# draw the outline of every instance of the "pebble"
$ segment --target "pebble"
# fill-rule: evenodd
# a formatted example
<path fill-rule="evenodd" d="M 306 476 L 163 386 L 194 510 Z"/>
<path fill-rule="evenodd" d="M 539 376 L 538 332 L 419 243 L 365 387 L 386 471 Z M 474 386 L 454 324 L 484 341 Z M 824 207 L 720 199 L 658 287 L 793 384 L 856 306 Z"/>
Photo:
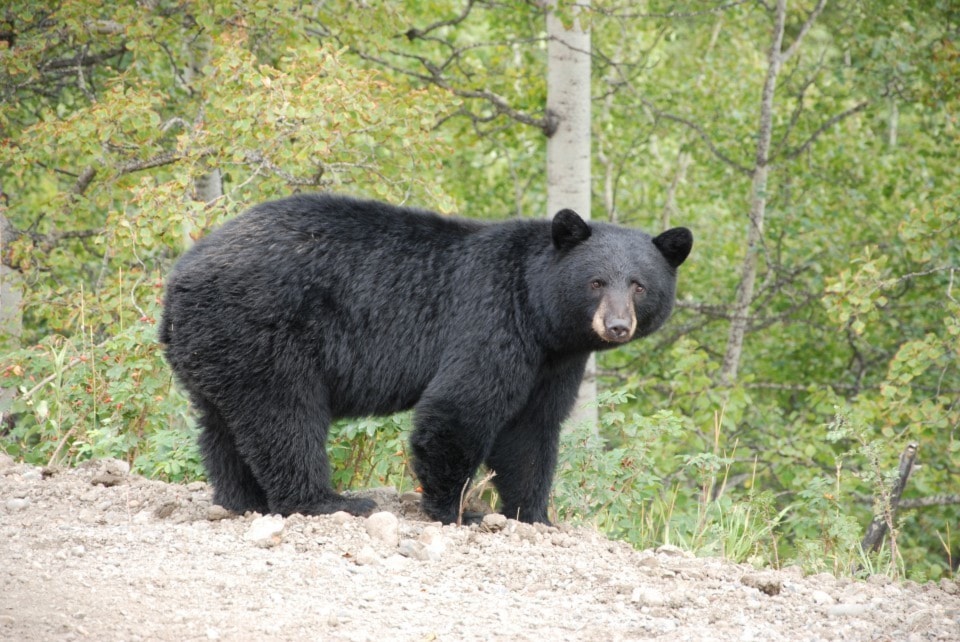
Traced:
<path fill-rule="evenodd" d="M 749 573 L 741 577 L 741 583 L 747 586 L 754 588 L 767 595 L 772 596 L 778 595 L 781 591 L 782 587 L 782 581 L 775 573 L 767 572 L 768 573 L 758 572 L 756 573 Z"/>
<path fill-rule="evenodd" d="M 231 511 L 219 505 L 213 504 L 208 507 L 206 514 L 206 519 L 210 521 L 218 521 L 230 518 L 234 515 Z"/>
<path fill-rule="evenodd" d="M 405 557 L 421 561 L 431 561 L 439 559 L 443 552 L 436 547 L 425 545 L 423 542 L 411 539 L 404 539 L 399 542 L 398 552 Z"/>
<path fill-rule="evenodd" d="M 433 560 L 440 559 L 447 548 L 447 539 L 442 535 L 440 527 L 430 525 L 424 528 L 419 538 L 419 542 L 423 544 L 427 558 Z"/>
<path fill-rule="evenodd" d="M 673 557 L 681 557 L 686 556 L 686 552 L 682 549 L 677 546 L 668 544 L 664 544 L 656 549 L 656 553 L 661 555 Z"/>
<path fill-rule="evenodd" d="M 368 545 L 364 545 L 354 557 L 354 562 L 360 566 L 365 566 L 376 565 L 380 563 L 380 556 L 373 548 Z"/>
<path fill-rule="evenodd" d="M 10 512 L 18 512 L 23 510 L 27 508 L 30 504 L 29 499 L 25 498 L 14 498 L 6 501 L 5 506 L 6 510 Z"/>
<path fill-rule="evenodd" d="M 507 523 L 507 518 L 505 515 L 498 513 L 490 513 L 483 516 L 480 526 L 481 530 L 493 533 L 498 532 L 503 530 Z"/>
<path fill-rule="evenodd" d="M 330 517 L 335 523 L 340 524 L 345 524 L 351 522 L 355 519 L 353 515 L 345 511 L 338 511 L 331 514 Z"/>
<path fill-rule="evenodd" d="M 393 513 L 382 511 L 373 514 L 365 520 L 365 525 L 368 535 L 374 540 L 382 543 L 390 547 L 396 547 L 399 543 L 399 523 L 397 518 Z"/>
<path fill-rule="evenodd" d="M 820 590 L 815 590 L 811 592 L 811 597 L 814 602 L 818 604 L 833 604 L 835 601 L 833 597 L 828 593 L 824 591 Z"/>
<path fill-rule="evenodd" d="M 247 531 L 243 536 L 244 540 L 252 543 L 257 546 L 264 548 L 269 548 L 275 546 L 280 543 L 285 525 L 283 517 L 279 515 L 264 515 L 253 520 Z"/>
<path fill-rule="evenodd" d="M 633 589 L 630 600 L 631 602 L 645 606 L 655 607 L 666 605 L 666 599 L 662 592 L 656 589 L 649 587 L 637 587 Z"/>
<path fill-rule="evenodd" d="M 872 609 L 872 605 L 868 604 L 837 604 L 830 606 L 827 610 L 827 614 L 834 617 L 843 616 L 855 616 L 853 617 L 864 615 Z"/>

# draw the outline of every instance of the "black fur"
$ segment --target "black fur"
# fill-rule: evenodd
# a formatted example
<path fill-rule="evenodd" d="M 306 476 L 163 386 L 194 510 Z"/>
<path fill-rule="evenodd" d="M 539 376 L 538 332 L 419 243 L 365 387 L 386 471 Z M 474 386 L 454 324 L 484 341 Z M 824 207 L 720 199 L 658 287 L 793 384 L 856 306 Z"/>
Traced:
<path fill-rule="evenodd" d="M 668 318 L 674 300 L 675 268 L 684 260 L 692 242 L 689 232 L 673 230 L 654 239 L 642 232 L 603 224 L 587 224 L 567 209 L 554 221 L 523 221 L 483 224 L 380 203 L 329 195 L 300 195 L 255 207 L 198 242 L 179 262 L 169 278 L 160 335 L 169 362 L 200 414 L 202 452 L 217 503 L 235 511 L 318 514 L 341 510 L 364 515 L 376 507 L 368 500 L 341 497 L 331 489 L 325 443 L 332 418 L 384 414 L 414 407 L 413 455 L 428 515 L 445 522 L 455 521 L 461 489 L 483 461 L 495 470 L 504 514 L 527 521 L 547 522 L 547 501 L 556 462 L 560 423 L 572 410 L 588 354 L 617 344 L 603 340 L 590 325 L 604 295 L 634 296 L 637 326 L 633 339 L 653 332 Z M 642 280 L 643 294 L 628 288 Z"/>

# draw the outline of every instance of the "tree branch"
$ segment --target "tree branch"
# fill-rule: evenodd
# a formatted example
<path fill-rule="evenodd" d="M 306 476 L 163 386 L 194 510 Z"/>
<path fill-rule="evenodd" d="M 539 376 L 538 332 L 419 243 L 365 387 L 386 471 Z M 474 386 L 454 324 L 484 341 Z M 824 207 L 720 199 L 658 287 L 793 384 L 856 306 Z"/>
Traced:
<path fill-rule="evenodd" d="M 942 494 L 933 496 L 910 499 L 902 499 L 899 503 L 899 507 L 903 509 L 923 508 L 935 506 L 960 505 L 960 495 L 956 494 Z"/>
<path fill-rule="evenodd" d="M 721 151 L 702 127 L 687 119 L 668 112 L 661 111 L 648 100 L 642 97 L 641 101 L 658 117 L 681 124 L 693 131 L 706 145 L 713 155 L 723 162 L 742 174 L 749 176 L 753 174 L 753 169 L 739 163 L 728 156 Z"/>
<path fill-rule="evenodd" d="M 853 107 L 848 109 L 833 116 L 825 122 L 798 147 L 786 153 L 783 157 L 787 160 L 791 160 L 803 153 L 825 132 L 838 123 L 851 116 L 864 110 L 873 103 L 869 100 L 864 100 Z"/>
<path fill-rule="evenodd" d="M 826 5 L 826 0 L 819 0 L 817 4 L 814 8 L 808 15 L 801 27 L 796 37 L 786 51 L 780 53 L 780 59 L 781 63 L 785 62 L 795 55 L 802 41 Z"/>
<path fill-rule="evenodd" d="M 410 40 L 422 39 L 434 30 L 444 27 L 457 25 L 464 21 L 469 15 L 473 8 L 476 0 L 468 0 L 461 14 L 454 18 L 439 21 L 430 25 L 423 29 L 410 28 L 404 35 Z"/>

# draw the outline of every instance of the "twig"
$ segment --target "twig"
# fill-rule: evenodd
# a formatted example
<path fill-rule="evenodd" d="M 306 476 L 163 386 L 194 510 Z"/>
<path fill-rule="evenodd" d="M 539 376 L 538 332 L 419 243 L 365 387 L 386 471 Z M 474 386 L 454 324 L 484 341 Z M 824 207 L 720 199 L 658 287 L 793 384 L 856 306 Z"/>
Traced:
<path fill-rule="evenodd" d="M 466 505 L 472 498 L 472 496 L 479 496 L 483 491 L 487 483 L 496 476 L 496 472 L 491 470 L 470 490 L 471 477 L 467 479 L 462 487 L 458 509 L 457 525 L 462 526 L 462 520 Z"/>

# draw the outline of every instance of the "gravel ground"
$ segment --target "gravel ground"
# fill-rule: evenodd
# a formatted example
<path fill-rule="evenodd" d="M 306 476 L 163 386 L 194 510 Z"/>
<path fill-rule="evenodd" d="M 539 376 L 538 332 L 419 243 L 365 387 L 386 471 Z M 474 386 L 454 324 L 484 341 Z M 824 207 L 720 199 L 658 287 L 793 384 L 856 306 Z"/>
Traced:
<path fill-rule="evenodd" d="M 711 558 L 697 559 L 671 546 L 641 552 L 584 529 L 535 527 L 491 515 L 481 525 L 468 528 L 430 524 L 418 511 L 415 497 L 382 490 L 369 492 L 385 511 L 365 519 L 342 514 L 314 517 L 234 516 L 210 504 L 206 484 L 170 485 L 127 474 L 124 464 L 109 459 L 70 470 L 48 471 L 16 463 L 0 455 L 0 640 L 354 640 L 363 641 L 560 640 L 595 641 L 636 640 L 960 640 L 960 586 L 954 579 L 922 585 L 876 576 L 860 583 L 824 574 L 805 576 L 798 569 L 760 570 Z"/>

